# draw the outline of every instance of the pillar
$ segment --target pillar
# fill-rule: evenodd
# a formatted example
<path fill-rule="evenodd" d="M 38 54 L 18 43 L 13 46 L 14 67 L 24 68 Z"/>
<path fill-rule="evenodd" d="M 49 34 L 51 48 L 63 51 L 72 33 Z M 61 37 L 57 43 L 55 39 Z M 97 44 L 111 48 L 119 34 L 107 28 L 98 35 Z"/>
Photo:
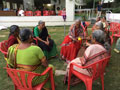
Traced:
<path fill-rule="evenodd" d="M 0 0 L 0 10 L 3 10 L 3 0 Z"/>
<path fill-rule="evenodd" d="M 26 9 L 31 10 L 34 8 L 34 0 L 23 0 L 24 10 L 28 10 Z"/>
<path fill-rule="evenodd" d="M 66 0 L 66 17 L 67 15 L 66 21 L 74 21 L 75 13 L 75 5 L 74 0 Z"/>

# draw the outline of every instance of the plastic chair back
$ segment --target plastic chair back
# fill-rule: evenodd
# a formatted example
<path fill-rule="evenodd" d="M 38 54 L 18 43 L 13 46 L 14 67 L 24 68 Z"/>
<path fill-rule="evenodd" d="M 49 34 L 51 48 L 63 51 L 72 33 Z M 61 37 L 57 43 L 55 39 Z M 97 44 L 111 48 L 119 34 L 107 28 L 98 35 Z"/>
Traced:
<path fill-rule="evenodd" d="M 8 42 L 9 41 L 5 40 L 1 42 L 0 43 L 0 50 L 4 55 L 6 58 L 7 54 L 8 46 Z"/>
<path fill-rule="evenodd" d="M 74 63 L 71 63 L 70 66 L 69 74 L 68 85 L 68 90 L 70 89 L 70 85 L 71 75 L 73 74 L 83 81 L 85 84 L 87 89 L 85 90 L 92 90 L 92 84 L 93 80 L 95 80 L 100 77 L 101 77 L 102 85 L 102 90 L 104 90 L 104 76 L 105 68 L 110 58 L 110 56 L 107 57 L 96 62 L 92 64 L 85 66 L 80 66 Z M 73 69 L 73 66 L 75 66 L 79 68 L 89 70 L 91 72 L 91 76 L 88 76 L 77 71 Z"/>
<path fill-rule="evenodd" d="M 58 12 L 58 16 L 62 16 L 62 10 L 59 10 Z"/>
<path fill-rule="evenodd" d="M 55 90 L 54 86 L 54 82 L 52 68 L 48 67 L 42 74 L 35 73 L 26 71 L 18 70 L 17 69 L 5 68 L 6 69 L 8 74 L 11 78 L 14 84 L 15 88 L 15 90 L 19 89 L 22 90 L 41 90 L 44 85 L 48 80 L 50 78 L 52 87 L 52 90 Z M 45 75 L 47 73 L 49 73 L 49 78 L 48 77 L 45 81 L 38 85 L 33 87 L 32 85 L 32 81 L 34 77 L 39 76 L 39 77 Z"/>
<path fill-rule="evenodd" d="M 52 10 L 48 12 L 50 12 L 50 15 L 55 15 L 55 12 Z"/>
<path fill-rule="evenodd" d="M 25 11 L 25 15 L 28 16 L 33 16 L 33 12 L 31 11 Z"/>
<path fill-rule="evenodd" d="M 43 16 L 49 16 L 49 11 L 45 10 L 44 12 L 43 10 Z"/>
<path fill-rule="evenodd" d="M 35 16 L 41 16 L 41 11 L 36 11 L 34 12 Z"/>

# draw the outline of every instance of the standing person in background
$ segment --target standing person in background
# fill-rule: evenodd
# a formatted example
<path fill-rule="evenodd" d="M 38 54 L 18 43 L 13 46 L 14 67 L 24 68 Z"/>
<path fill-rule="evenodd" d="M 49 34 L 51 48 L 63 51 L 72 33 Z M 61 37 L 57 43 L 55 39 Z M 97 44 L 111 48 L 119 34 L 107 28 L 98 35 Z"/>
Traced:
<path fill-rule="evenodd" d="M 62 11 L 63 20 L 66 21 L 66 9 L 64 7 Z"/>
<path fill-rule="evenodd" d="M 100 0 L 99 3 L 97 6 L 97 16 L 95 17 L 101 17 L 102 9 L 102 5 Z"/>

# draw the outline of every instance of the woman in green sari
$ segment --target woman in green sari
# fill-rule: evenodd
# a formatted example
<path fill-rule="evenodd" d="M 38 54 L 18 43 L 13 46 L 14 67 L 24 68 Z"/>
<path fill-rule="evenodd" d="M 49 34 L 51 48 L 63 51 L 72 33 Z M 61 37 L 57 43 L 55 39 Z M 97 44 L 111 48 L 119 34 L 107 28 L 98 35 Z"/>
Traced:
<path fill-rule="evenodd" d="M 46 62 L 46 57 L 45 57 L 43 52 L 42 52 L 41 48 L 40 48 L 37 46 L 35 46 L 31 44 L 32 40 L 32 32 L 28 29 L 24 29 L 20 31 L 20 36 L 21 44 L 18 45 L 18 44 L 11 46 L 8 50 L 8 64 L 11 68 L 15 68 L 21 70 L 33 72 L 38 73 L 42 73 L 45 69 L 46 71 L 46 68 L 50 66 L 51 67 L 52 67 L 54 71 L 54 69 L 52 65 L 48 65 L 47 60 Z M 39 77 L 34 78 L 32 82 L 32 85 L 35 86 L 39 84 L 45 80 L 45 79 L 49 77 L 49 74 L 46 74 L 46 75 Z M 44 88 L 45 90 L 49 90 L 51 89 L 51 85 L 49 80 L 45 85 Z"/>
<path fill-rule="evenodd" d="M 34 29 L 33 34 L 34 32 L 34 37 L 37 38 L 38 42 L 38 46 L 42 49 L 44 54 L 45 54 L 46 58 L 49 59 L 52 57 L 54 57 L 58 54 L 57 50 L 56 45 L 52 39 L 48 37 L 50 36 L 49 35 L 46 27 L 45 26 L 45 22 L 41 21 L 39 21 L 38 24 Z"/>

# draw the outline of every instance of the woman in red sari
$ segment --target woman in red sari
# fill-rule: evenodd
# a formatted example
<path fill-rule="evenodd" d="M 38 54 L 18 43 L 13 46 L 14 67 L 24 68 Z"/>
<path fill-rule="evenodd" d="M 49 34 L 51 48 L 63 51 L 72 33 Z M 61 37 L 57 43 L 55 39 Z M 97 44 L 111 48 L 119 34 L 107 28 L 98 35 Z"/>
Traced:
<path fill-rule="evenodd" d="M 14 44 L 17 44 L 18 42 L 17 38 L 18 40 L 19 30 L 20 32 L 19 26 L 15 25 L 12 25 L 10 28 L 10 33 L 8 39 L 8 48 Z"/>
<path fill-rule="evenodd" d="M 68 34 L 65 38 L 61 45 L 61 50 L 60 54 L 62 59 L 65 60 L 66 60 L 67 64 L 68 63 L 72 60 L 76 58 L 78 52 L 81 46 L 82 40 L 81 42 L 81 37 L 83 40 L 84 36 L 84 32 L 82 27 L 81 26 L 81 22 L 82 21 L 78 20 L 74 23 L 76 24 L 71 25 L 70 30 Z M 79 37 L 79 41 L 78 39 Z"/>

